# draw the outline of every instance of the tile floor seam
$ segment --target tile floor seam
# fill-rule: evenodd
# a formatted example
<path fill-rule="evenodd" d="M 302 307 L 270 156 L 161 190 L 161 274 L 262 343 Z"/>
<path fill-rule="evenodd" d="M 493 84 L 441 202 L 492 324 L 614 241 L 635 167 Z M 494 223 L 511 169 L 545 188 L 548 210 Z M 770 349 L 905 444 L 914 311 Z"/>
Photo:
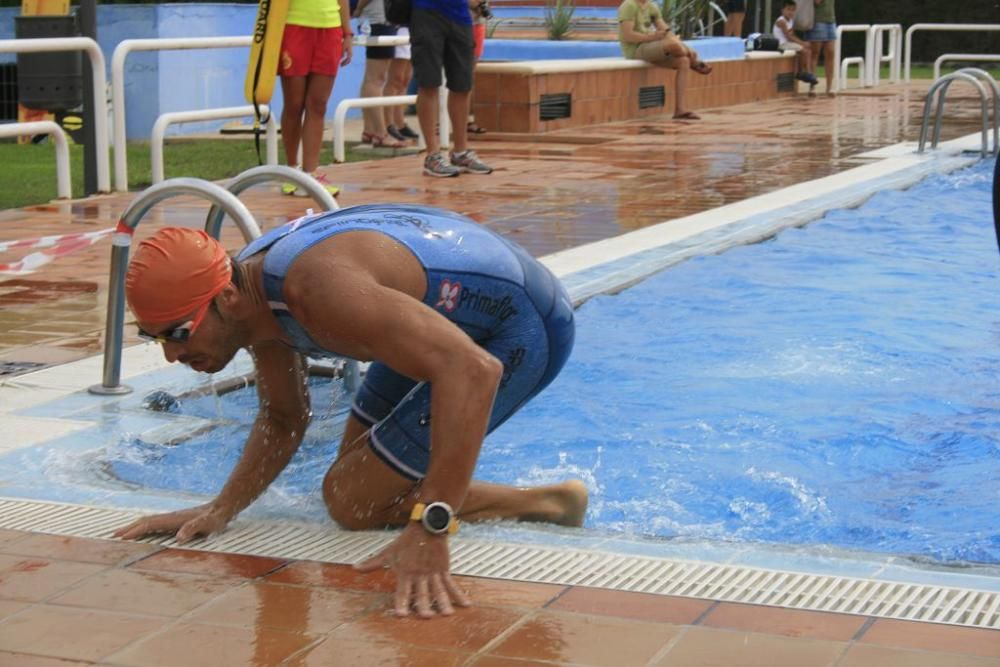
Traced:
<path fill-rule="evenodd" d="M 857 645 L 857 642 L 852 638 L 846 642 L 841 652 L 827 667 L 839 667 L 853 647 Z"/>
<path fill-rule="evenodd" d="M 867 617 L 866 621 L 862 625 L 851 638 L 852 642 L 860 641 L 861 639 L 876 622 L 879 619 L 875 617 Z"/>
<path fill-rule="evenodd" d="M 654 654 L 646 663 L 646 667 L 652 667 L 667 657 L 673 649 L 690 631 L 693 626 L 683 625 L 678 625 L 681 629 L 678 633 Z"/>
<path fill-rule="evenodd" d="M 540 609 L 549 609 L 552 605 L 558 601 L 572 590 L 576 588 L 587 588 L 583 586 L 565 585 L 563 589 L 544 604 Z"/>
<path fill-rule="evenodd" d="M 703 612 L 695 619 L 688 625 L 695 626 L 701 626 L 704 621 L 707 617 L 709 615 L 723 603 L 719 600 L 712 600 L 712 604 Z"/>
<path fill-rule="evenodd" d="M 475 660 L 488 656 L 490 651 L 497 647 L 529 621 L 537 617 L 542 611 L 542 609 L 536 609 L 525 614 L 519 619 L 483 646 L 477 651 L 472 652 L 472 654 L 462 666 L 467 667 L 474 664 Z"/>

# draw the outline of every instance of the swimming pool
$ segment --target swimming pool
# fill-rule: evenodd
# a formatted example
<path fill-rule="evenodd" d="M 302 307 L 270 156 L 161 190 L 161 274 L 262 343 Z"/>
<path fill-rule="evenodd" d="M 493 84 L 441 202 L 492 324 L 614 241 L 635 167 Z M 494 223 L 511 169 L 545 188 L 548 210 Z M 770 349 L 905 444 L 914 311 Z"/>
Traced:
<path fill-rule="evenodd" d="M 837 210 L 807 228 L 785 231 L 776 239 L 685 262 L 617 295 L 591 299 L 579 309 L 578 345 L 565 371 L 545 394 L 488 439 L 477 475 L 507 483 L 534 483 L 573 475 L 585 478 L 594 496 L 587 524 L 595 534 L 698 538 L 749 543 L 839 545 L 886 553 L 918 554 L 941 561 L 999 562 L 996 480 L 998 476 L 996 361 L 998 309 L 989 299 L 997 279 L 995 247 L 989 226 L 989 167 L 983 165 L 948 176 L 931 178 L 907 192 L 884 192 L 858 210 Z M 138 390 L 130 397 L 104 401 L 96 410 L 93 397 L 75 394 L 24 413 L 92 423 L 94 427 L 0 456 L 0 479 L 4 495 L 151 509 L 182 506 L 215 493 L 238 454 L 256 401 L 251 391 L 180 399 L 181 417 L 140 408 L 144 398 L 157 389 L 179 394 L 193 385 L 190 371 L 174 367 L 129 380 Z M 346 400 L 336 384 L 316 379 L 312 387 L 318 419 L 291 467 L 248 514 L 326 520 L 317 489 L 332 455 Z"/>

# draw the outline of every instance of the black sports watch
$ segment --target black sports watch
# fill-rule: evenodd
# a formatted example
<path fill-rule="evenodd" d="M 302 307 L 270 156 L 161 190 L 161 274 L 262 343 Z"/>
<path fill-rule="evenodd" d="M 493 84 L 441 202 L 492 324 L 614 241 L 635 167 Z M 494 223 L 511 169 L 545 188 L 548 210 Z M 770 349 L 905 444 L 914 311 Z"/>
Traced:
<path fill-rule="evenodd" d="M 426 530 L 435 535 L 456 533 L 458 529 L 458 521 L 450 504 L 440 501 L 427 504 L 416 502 L 411 512 L 410 521 L 419 521 Z"/>

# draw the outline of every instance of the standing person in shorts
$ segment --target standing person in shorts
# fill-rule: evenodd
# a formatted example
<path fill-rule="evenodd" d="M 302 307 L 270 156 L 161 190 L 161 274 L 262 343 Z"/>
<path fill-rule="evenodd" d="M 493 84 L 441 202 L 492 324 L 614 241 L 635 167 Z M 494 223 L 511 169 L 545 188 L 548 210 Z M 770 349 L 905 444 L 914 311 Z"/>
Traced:
<path fill-rule="evenodd" d="M 301 168 L 322 183 L 332 195 L 338 194 L 339 188 L 328 183 L 325 175 L 318 170 L 327 104 L 340 66 L 346 66 L 351 60 L 353 34 L 350 27 L 348 0 L 291 0 L 282 41 L 279 72 L 284 100 L 281 121 L 282 138 L 288 165 Z M 302 196 L 308 194 L 292 184 L 285 184 L 281 190 L 286 194 Z M 299 165 L 300 144 L 303 161 Z"/>
<path fill-rule="evenodd" d="M 836 38 L 835 0 L 813 0 L 815 8 L 813 28 L 804 34 L 805 41 L 810 42 L 812 59 L 811 68 L 812 73 L 816 71 L 819 61 L 820 52 L 823 53 L 824 63 L 826 74 L 826 95 L 832 97 L 832 83 L 836 75 L 834 59 L 834 49 Z"/>
<path fill-rule="evenodd" d="M 384 96 L 398 96 L 405 95 L 412 77 L 411 47 L 409 43 L 395 46 L 394 54 L 390 64 L 387 82 L 383 92 Z M 416 141 L 420 135 L 406 124 L 405 113 L 406 104 L 390 107 L 385 107 L 383 112 L 388 134 L 400 141 Z M 397 29 L 397 35 L 409 38 L 409 27 L 400 25 Z"/>
<path fill-rule="evenodd" d="M 624 57 L 630 59 L 640 59 L 655 65 L 677 70 L 674 119 L 683 120 L 700 120 L 700 116 L 686 109 L 685 100 L 689 70 L 706 76 L 711 73 L 713 67 L 700 59 L 696 52 L 675 35 L 663 19 L 658 4 L 652 0 L 624 0 L 618 9 L 619 41 Z"/>
<path fill-rule="evenodd" d="M 413 67 L 418 89 L 417 98 L 417 113 L 427 146 L 427 155 L 424 161 L 423 174 L 436 177 L 455 177 L 462 173 L 491 174 L 492 168 L 481 161 L 475 151 L 468 148 L 467 125 L 473 81 L 474 57 L 474 44 L 470 8 L 467 0 L 413 0 L 410 27 Z M 442 151 L 436 125 L 440 101 L 439 88 L 442 82 L 442 68 L 448 90 L 448 115 L 452 130 L 453 150 L 447 158 Z"/>
<path fill-rule="evenodd" d="M 731 37 L 742 37 L 742 27 L 744 22 L 746 11 L 746 4 L 745 0 L 729 0 L 723 4 L 723 8 L 726 13 L 726 20 L 724 28 L 724 36 Z"/>
<path fill-rule="evenodd" d="M 388 77 L 391 62 L 395 53 L 395 46 L 376 46 L 366 45 L 366 65 L 360 93 L 362 98 L 382 96 Z M 388 134 L 381 107 L 372 107 L 363 109 L 364 126 L 360 142 L 376 148 L 382 147 L 396 149 L 404 147 L 406 143 Z M 398 27 L 388 23 L 385 15 L 384 0 L 359 0 L 353 15 L 369 25 L 368 37 L 376 38 L 382 36 L 396 36 Z"/>

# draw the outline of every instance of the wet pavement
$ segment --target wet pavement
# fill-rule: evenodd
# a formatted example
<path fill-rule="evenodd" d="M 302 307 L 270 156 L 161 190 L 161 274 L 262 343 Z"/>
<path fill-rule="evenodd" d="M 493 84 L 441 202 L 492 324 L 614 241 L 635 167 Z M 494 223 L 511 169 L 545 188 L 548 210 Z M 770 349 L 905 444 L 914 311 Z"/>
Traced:
<path fill-rule="evenodd" d="M 153 546 L 0 531 L 0 665 L 106 664 L 111 665 L 461 665 L 698 665 L 975 667 L 1000 666 L 1000 632 L 570 587 L 466 578 L 478 606 L 433 624 L 387 617 L 390 585 L 382 576 L 359 577 L 343 566 L 159 549 Z M 917 137 L 926 82 L 823 97 L 806 97 L 706 110 L 700 123 L 646 119 L 532 136 L 486 133 L 473 143 L 482 158 L 497 169 L 492 175 L 433 180 L 420 174 L 421 157 L 412 156 L 326 167 L 330 180 L 343 186 L 340 205 L 389 202 L 429 204 L 462 212 L 540 256 L 706 210 L 868 163 L 863 152 Z M 136 193 L 130 193 L 0 212 L 0 264 L 27 267 L 22 273 L 0 273 L 0 379 L 44 364 L 61 363 L 101 352 L 111 237 L 70 238 L 46 247 L 4 246 L 8 242 L 109 230 Z M 308 202 L 283 196 L 269 184 L 241 196 L 265 230 L 302 214 Z M 138 227 L 140 238 L 165 225 L 202 226 L 208 204 L 185 196 L 157 204 Z M 978 130 L 978 99 L 951 97 L 943 137 L 952 138 Z M 241 246 L 237 230 L 227 223 L 223 239 L 231 249 Z M 128 326 L 125 342 L 134 342 L 134 327 Z"/>

